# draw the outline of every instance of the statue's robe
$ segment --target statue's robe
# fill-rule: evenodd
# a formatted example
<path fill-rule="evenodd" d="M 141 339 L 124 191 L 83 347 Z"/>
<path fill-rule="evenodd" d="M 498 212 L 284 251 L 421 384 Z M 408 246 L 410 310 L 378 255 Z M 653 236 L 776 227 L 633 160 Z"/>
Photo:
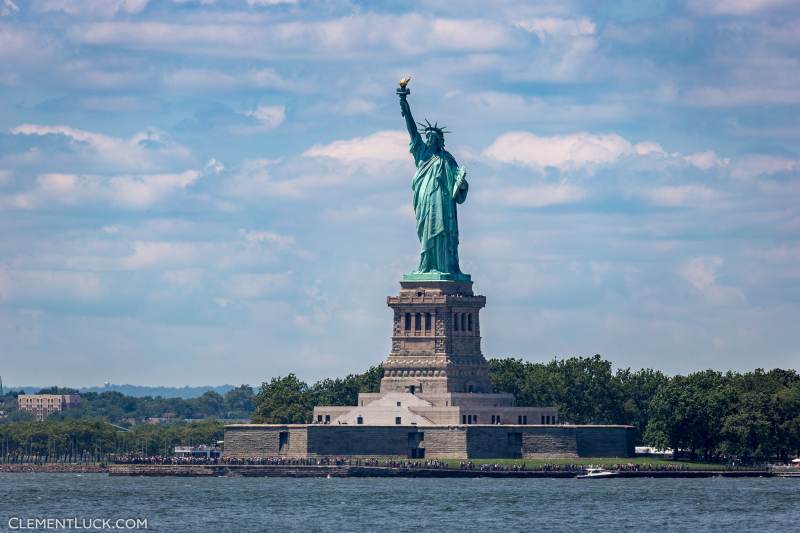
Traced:
<path fill-rule="evenodd" d="M 436 155 L 418 134 L 411 140 L 410 147 L 417 169 L 412 182 L 414 208 L 417 222 L 417 232 L 420 242 L 420 262 L 416 273 L 445 273 L 456 274 L 460 273 L 457 248 L 458 242 L 457 204 L 462 203 L 466 200 L 468 185 L 463 177 L 458 181 L 458 166 L 454 158 L 446 151 L 442 150 Z"/>

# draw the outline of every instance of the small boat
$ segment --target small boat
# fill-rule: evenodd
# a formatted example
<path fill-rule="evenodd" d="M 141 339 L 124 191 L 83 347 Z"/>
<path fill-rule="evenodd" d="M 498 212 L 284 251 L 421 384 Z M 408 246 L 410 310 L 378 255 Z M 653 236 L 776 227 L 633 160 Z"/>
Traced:
<path fill-rule="evenodd" d="M 605 469 L 601 467 L 597 467 L 589 466 L 586 470 L 586 474 L 575 476 L 579 479 L 585 479 L 606 478 L 613 477 L 617 476 L 617 472 L 610 471 Z"/>

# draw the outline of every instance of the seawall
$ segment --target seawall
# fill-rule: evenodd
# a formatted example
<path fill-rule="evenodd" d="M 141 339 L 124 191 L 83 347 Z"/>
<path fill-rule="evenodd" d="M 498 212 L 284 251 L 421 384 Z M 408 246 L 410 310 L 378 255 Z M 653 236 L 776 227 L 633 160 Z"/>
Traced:
<path fill-rule="evenodd" d="M 108 472 L 108 467 L 104 465 L 98 464 L 62 463 L 4 463 L 0 465 L 0 473 L 103 473 Z"/>
<path fill-rule="evenodd" d="M 117 464 L 109 466 L 109 474 L 113 476 L 173 476 L 196 477 L 398 477 L 433 478 L 573 478 L 582 473 L 577 471 L 552 471 L 536 470 L 518 471 L 445 468 L 437 469 L 354 466 L 302 465 L 162 465 Z M 764 470 L 738 470 L 730 471 L 708 470 L 684 470 L 680 471 L 619 471 L 616 478 L 697 478 L 720 477 L 771 477 L 771 472 Z"/>

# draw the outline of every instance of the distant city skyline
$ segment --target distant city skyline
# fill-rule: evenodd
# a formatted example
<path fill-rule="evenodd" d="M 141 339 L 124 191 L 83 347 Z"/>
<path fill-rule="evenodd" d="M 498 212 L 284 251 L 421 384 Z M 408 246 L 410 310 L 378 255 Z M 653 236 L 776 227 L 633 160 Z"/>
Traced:
<path fill-rule="evenodd" d="M 800 6 L 787 0 L 640 2 L 543 1 L 451 2 L 324 2 L 293 0 L 0 0 L 0 369 L 5 383 L 39 383 L 79 387 L 114 382 L 169 386 L 252 383 L 293 372 L 306 381 L 361 372 L 387 357 L 390 316 L 385 300 L 419 261 L 409 185 L 414 172 L 395 92 L 399 78 L 410 74 L 414 116 L 448 126 L 447 148 L 468 171 L 470 200 L 459 208 L 461 266 L 488 301 L 481 321 L 484 355 L 539 360 L 599 353 L 618 367 L 651 367 L 672 374 L 704 369 L 798 368 L 800 303 L 800 38 Z"/>

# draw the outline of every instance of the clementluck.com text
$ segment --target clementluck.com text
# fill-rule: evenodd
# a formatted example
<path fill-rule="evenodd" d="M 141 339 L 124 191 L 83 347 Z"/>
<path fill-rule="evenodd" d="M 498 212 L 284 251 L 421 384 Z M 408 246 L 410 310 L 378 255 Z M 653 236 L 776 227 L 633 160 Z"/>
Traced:
<path fill-rule="evenodd" d="M 9 530 L 104 530 L 113 529 L 124 530 L 133 530 L 148 529 L 148 522 L 146 518 L 81 518 L 73 517 L 67 518 L 9 517 L 7 525 Z"/>

